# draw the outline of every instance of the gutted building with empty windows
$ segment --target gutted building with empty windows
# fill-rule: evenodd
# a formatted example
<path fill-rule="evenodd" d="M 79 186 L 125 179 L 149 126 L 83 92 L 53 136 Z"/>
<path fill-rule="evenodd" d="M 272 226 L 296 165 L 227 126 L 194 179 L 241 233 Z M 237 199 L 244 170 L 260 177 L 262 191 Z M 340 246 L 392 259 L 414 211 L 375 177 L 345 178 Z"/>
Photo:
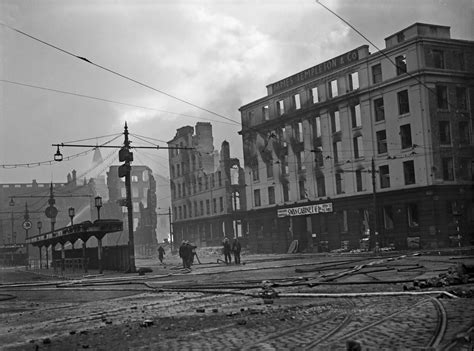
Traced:
<path fill-rule="evenodd" d="M 213 143 L 212 126 L 209 122 L 198 122 L 195 127 L 187 126 L 178 129 L 174 138 L 168 142 L 168 147 L 178 147 L 169 149 L 169 162 L 171 182 L 171 193 L 173 240 L 177 245 L 183 240 L 188 240 L 201 247 L 210 246 L 220 246 L 225 237 L 232 238 L 236 236 L 240 237 L 245 245 L 245 240 L 242 229 L 245 216 L 245 182 L 242 168 L 238 159 L 230 157 L 230 145 L 226 140 L 222 143 L 220 152 L 214 149 Z"/>
<path fill-rule="evenodd" d="M 250 246 L 259 252 L 285 252 L 292 240 L 298 240 L 300 251 L 318 251 L 361 248 L 371 233 L 374 244 L 399 248 L 431 248 L 448 246 L 468 243 L 473 240 L 473 185 L 472 168 L 474 151 L 472 131 L 474 88 L 474 41 L 450 39 L 450 27 L 417 23 L 385 39 L 386 47 L 380 52 L 370 53 L 367 46 L 362 46 L 269 85 L 267 96 L 240 107 L 246 181 L 248 233 Z"/>

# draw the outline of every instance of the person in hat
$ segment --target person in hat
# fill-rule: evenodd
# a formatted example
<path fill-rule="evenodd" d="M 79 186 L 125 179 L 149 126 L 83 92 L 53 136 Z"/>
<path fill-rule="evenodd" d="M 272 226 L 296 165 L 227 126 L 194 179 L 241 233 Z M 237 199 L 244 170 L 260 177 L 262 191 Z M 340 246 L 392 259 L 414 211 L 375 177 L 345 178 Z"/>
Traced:
<path fill-rule="evenodd" d="M 234 255 L 234 258 L 235 264 L 240 264 L 240 259 L 241 245 L 237 237 L 235 237 L 233 241 L 232 247 L 232 251 Z"/>
<path fill-rule="evenodd" d="M 225 237 L 223 243 L 223 250 L 225 261 L 226 264 L 230 264 L 232 262 L 231 255 L 231 246 L 227 237 Z"/>
<path fill-rule="evenodd" d="M 179 255 L 182 260 L 183 268 L 185 268 L 187 267 L 186 258 L 186 241 L 184 240 L 183 239 L 182 243 L 179 248 Z"/>

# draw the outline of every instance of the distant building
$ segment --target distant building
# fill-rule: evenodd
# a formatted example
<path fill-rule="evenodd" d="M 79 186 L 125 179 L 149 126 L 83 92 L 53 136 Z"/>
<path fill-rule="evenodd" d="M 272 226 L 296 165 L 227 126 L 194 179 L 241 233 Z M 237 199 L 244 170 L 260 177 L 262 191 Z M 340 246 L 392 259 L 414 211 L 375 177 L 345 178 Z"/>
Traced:
<path fill-rule="evenodd" d="M 157 205 L 156 194 L 156 183 L 154 177 L 150 168 L 146 166 L 133 165 L 131 169 L 131 190 L 133 214 L 133 222 L 135 250 L 137 254 L 148 255 L 154 252 L 157 242 L 156 234 L 157 216 L 156 209 Z M 118 170 L 119 166 L 111 166 L 107 175 L 107 182 L 109 197 L 109 201 L 104 204 L 103 213 L 104 218 L 118 218 L 124 220 L 124 231 L 108 235 L 104 239 L 104 245 L 124 245 L 128 243 L 128 216 L 124 201 L 126 198 L 125 178 L 118 178 Z"/>
<path fill-rule="evenodd" d="M 250 243 L 253 249 L 260 252 L 285 252 L 292 240 L 298 240 L 300 251 L 319 251 L 360 248 L 370 231 L 375 235 L 371 238 L 381 246 L 393 245 L 397 248 L 435 248 L 461 244 L 467 244 L 473 240 L 474 225 L 473 192 L 473 161 L 474 149 L 472 133 L 474 91 L 474 41 L 450 39 L 450 27 L 416 23 L 386 38 L 386 48 L 370 55 L 367 46 L 362 46 L 267 86 L 268 95 L 241 107 L 243 141 Z"/>
<path fill-rule="evenodd" d="M 81 185 L 76 178 L 76 172 L 74 169 L 71 174 L 67 174 L 67 182 L 61 183 L 38 183 L 35 179 L 30 183 L 6 183 L 0 184 L 0 244 L 25 243 L 26 230 L 22 227 L 25 220 L 26 205 L 28 209 L 29 220 L 32 225 L 28 232 L 29 237 L 39 233 L 38 222 L 41 222 L 41 229 L 43 233 L 51 230 L 51 219 L 45 216 L 45 210 L 49 206 L 48 201 L 52 187 L 55 203 L 58 213 L 55 219 L 55 228 L 60 228 L 70 225 L 70 218 L 68 214 L 68 209 L 72 206 L 75 210 L 75 216 L 73 220 L 75 223 L 83 221 L 90 220 L 94 214 L 93 199 L 95 195 L 93 182 L 84 182 Z"/>
<path fill-rule="evenodd" d="M 195 127 L 187 126 L 178 129 L 174 138 L 168 142 L 168 147 L 181 147 L 194 148 L 194 150 L 169 149 L 169 159 L 171 182 L 170 182 L 173 219 L 173 241 L 178 244 L 183 240 L 189 240 L 200 246 L 220 246 L 224 237 L 244 236 L 245 200 L 245 186 L 243 170 L 238 159 L 230 157 L 230 147 L 227 141 L 223 141 L 220 153 L 214 150 L 211 123 L 198 122 Z"/>

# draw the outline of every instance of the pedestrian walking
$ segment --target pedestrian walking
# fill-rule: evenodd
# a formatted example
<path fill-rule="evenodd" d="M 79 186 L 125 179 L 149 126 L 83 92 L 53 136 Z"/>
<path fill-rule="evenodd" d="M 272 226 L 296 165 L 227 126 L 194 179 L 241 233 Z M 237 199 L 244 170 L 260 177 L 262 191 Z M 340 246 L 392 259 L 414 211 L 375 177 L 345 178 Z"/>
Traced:
<path fill-rule="evenodd" d="M 158 257 L 161 263 L 163 263 L 163 259 L 165 254 L 165 252 L 164 248 L 160 245 L 158 248 Z"/>
<path fill-rule="evenodd" d="M 235 237 L 232 246 L 232 251 L 234 255 L 234 258 L 235 264 L 240 264 L 241 258 L 240 260 L 241 245 L 237 237 Z"/>
<path fill-rule="evenodd" d="M 225 237 L 223 243 L 223 251 L 225 259 L 225 263 L 229 265 L 232 261 L 231 256 L 231 246 L 227 237 Z"/>
<path fill-rule="evenodd" d="M 197 247 L 198 246 L 193 245 L 188 241 L 186 241 L 185 253 L 186 259 L 186 268 L 190 269 L 194 261 L 195 251 Z"/>

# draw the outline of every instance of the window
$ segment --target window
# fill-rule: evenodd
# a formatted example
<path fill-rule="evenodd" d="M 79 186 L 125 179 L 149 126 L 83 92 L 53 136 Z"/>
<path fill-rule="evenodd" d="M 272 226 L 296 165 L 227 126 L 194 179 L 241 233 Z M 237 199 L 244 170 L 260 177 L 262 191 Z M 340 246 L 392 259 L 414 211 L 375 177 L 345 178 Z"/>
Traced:
<path fill-rule="evenodd" d="M 332 131 L 333 133 L 340 132 L 341 130 L 340 122 L 340 118 L 339 111 L 337 110 L 330 113 L 331 117 L 331 121 Z"/>
<path fill-rule="evenodd" d="M 455 52 L 454 55 L 454 62 L 456 63 L 455 67 L 460 70 L 463 71 L 465 70 L 465 60 L 464 53 L 462 52 Z"/>
<path fill-rule="evenodd" d="M 456 87 L 456 108 L 459 110 L 467 110 L 467 101 L 466 88 L 464 87 Z"/>
<path fill-rule="evenodd" d="M 328 83 L 329 92 L 329 96 L 330 98 L 337 97 L 338 95 L 338 89 L 337 80 L 333 80 Z"/>
<path fill-rule="evenodd" d="M 301 199 L 305 199 L 307 198 L 305 186 L 305 182 L 304 180 L 300 180 L 298 184 L 299 184 L 299 198 Z"/>
<path fill-rule="evenodd" d="M 336 189 L 336 193 L 339 194 L 345 193 L 344 192 L 344 184 L 343 173 L 341 172 L 339 172 L 335 174 Z"/>
<path fill-rule="evenodd" d="M 178 197 L 179 197 L 183 196 L 181 194 L 181 184 L 178 183 L 177 187 L 178 189 Z M 131 189 L 133 190 L 137 190 L 136 192 L 136 196 L 134 197 L 138 197 L 138 189 Z"/>
<path fill-rule="evenodd" d="M 284 202 L 288 202 L 289 200 L 289 184 L 287 183 L 283 183 L 282 186 L 283 198 Z"/>
<path fill-rule="evenodd" d="M 131 177 L 131 181 L 135 183 L 137 183 L 139 179 L 137 175 L 132 175 Z M 178 174 L 179 172 L 179 164 L 178 166 Z M 179 177 L 179 174 L 178 175 Z"/>
<path fill-rule="evenodd" d="M 262 114 L 264 118 L 264 120 L 269 120 L 269 107 L 270 106 L 266 105 L 262 107 Z"/>
<path fill-rule="evenodd" d="M 285 113 L 284 102 L 283 100 L 279 100 L 277 103 L 277 112 L 279 116 L 283 115 Z"/>
<path fill-rule="evenodd" d="M 317 185 L 318 197 L 322 197 L 326 196 L 325 185 L 325 180 L 324 175 L 320 174 L 321 175 L 318 175 L 316 179 L 317 183 Z"/>
<path fill-rule="evenodd" d="M 220 212 L 223 212 L 224 210 L 224 206 L 223 197 L 221 197 L 219 198 L 220 208 Z"/>
<path fill-rule="evenodd" d="M 298 169 L 301 170 L 305 170 L 306 168 L 305 163 L 304 165 L 305 159 L 305 152 L 304 150 L 297 154 Z"/>
<path fill-rule="evenodd" d="M 254 192 L 254 206 L 257 207 L 261 206 L 260 189 L 255 189 Z"/>
<path fill-rule="evenodd" d="M 405 39 L 405 37 L 404 32 L 401 32 L 397 33 L 397 42 L 400 43 L 404 41 Z"/>
<path fill-rule="evenodd" d="M 472 180 L 472 168 L 473 160 L 468 158 L 460 158 L 459 161 L 459 165 L 458 178 L 462 180 Z"/>
<path fill-rule="evenodd" d="M 373 84 L 376 84 L 382 82 L 382 71 L 381 64 L 377 64 L 373 66 L 372 67 L 372 78 Z"/>
<path fill-rule="evenodd" d="M 356 191 L 358 192 L 363 191 L 363 185 L 362 170 L 356 170 L 355 175 L 356 173 Z"/>
<path fill-rule="evenodd" d="M 353 138 L 354 154 L 354 156 L 356 159 L 364 156 L 362 135 L 361 137 L 360 135 L 358 136 Z"/>
<path fill-rule="evenodd" d="M 204 202 L 202 201 L 200 201 L 200 215 L 203 216 L 204 214 Z"/>
<path fill-rule="evenodd" d="M 273 186 L 269 186 L 271 187 L 268 187 L 268 196 L 269 204 L 275 204 L 275 188 Z"/>
<path fill-rule="evenodd" d="M 213 198 L 213 213 L 216 213 L 217 211 L 217 199 L 215 198 Z"/>
<path fill-rule="evenodd" d="M 313 103 L 317 103 L 320 102 L 319 96 L 318 93 L 318 89 L 319 88 L 315 87 L 310 90 Z"/>
<path fill-rule="evenodd" d="M 303 142 L 303 126 L 302 122 L 298 122 L 297 124 L 293 125 L 293 129 L 294 137 L 298 142 Z"/>
<path fill-rule="evenodd" d="M 191 202 L 189 205 L 189 216 L 191 219 L 193 215 L 192 210 L 193 212 L 193 205 Z"/>
<path fill-rule="evenodd" d="M 337 163 L 342 162 L 342 142 L 340 141 L 336 141 L 338 142 L 333 143 L 334 153 L 334 162 Z"/>
<path fill-rule="evenodd" d="M 127 194 L 126 196 L 126 188 L 122 188 L 120 189 L 121 191 L 121 196 L 122 198 L 126 198 Z M 174 185 L 172 182 L 171 186 L 173 194 L 173 197 L 175 197 L 175 193 L 174 195 L 175 191 Z"/>
<path fill-rule="evenodd" d="M 317 138 L 321 137 L 321 119 L 318 115 L 314 120 L 312 125 L 313 127 L 313 137 Z"/>
<path fill-rule="evenodd" d="M 258 165 L 256 165 L 252 167 L 252 173 L 253 181 L 258 181 L 259 179 L 259 170 Z"/>
<path fill-rule="evenodd" d="M 408 113 L 409 113 L 409 104 L 408 91 L 406 90 L 402 91 L 397 93 L 398 100 L 399 114 L 402 115 Z"/>
<path fill-rule="evenodd" d="M 388 153 L 387 152 L 387 147 L 386 132 L 385 130 L 381 130 L 376 133 L 377 142 L 377 146 L 378 154 Z"/>
<path fill-rule="evenodd" d="M 266 167 L 267 179 L 272 178 L 273 178 L 273 162 L 271 159 L 270 161 L 266 163 Z"/>
<path fill-rule="evenodd" d="M 202 179 L 199 175 L 198 180 L 198 191 L 202 191 Z"/>
<path fill-rule="evenodd" d="M 435 50 L 437 49 L 433 50 L 432 49 L 433 63 L 434 68 L 444 69 L 445 68 L 444 59 L 444 52 L 441 50 Z"/>
<path fill-rule="evenodd" d="M 253 119 L 254 119 L 254 115 L 253 111 L 249 111 L 247 115 L 247 120 L 249 123 L 250 125 Z"/>
<path fill-rule="evenodd" d="M 374 100 L 374 104 L 375 120 L 376 122 L 380 121 L 385 120 L 384 109 L 384 102 L 383 98 L 379 98 Z"/>
<path fill-rule="evenodd" d="M 196 218 L 199 214 L 198 210 L 197 201 L 194 201 L 194 215 Z"/>
<path fill-rule="evenodd" d="M 217 172 L 218 176 L 218 186 L 222 186 L 222 172 L 220 171 Z"/>
<path fill-rule="evenodd" d="M 407 71 L 406 55 L 400 55 L 396 57 L 395 56 L 396 70 L 396 74 L 399 75 L 406 73 Z"/>
<path fill-rule="evenodd" d="M 418 227 L 419 225 L 419 219 L 418 208 L 417 204 L 412 203 L 407 205 L 407 211 L 408 223 L 409 227 Z"/>
<path fill-rule="evenodd" d="M 437 108 L 440 109 L 448 109 L 448 97 L 447 88 L 448 87 L 444 86 L 437 85 L 436 88 L 437 104 Z"/>
<path fill-rule="evenodd" d="M 361 115 L 360 104 L 358 104 L 350 107 L 351 112 L 352 126 L 354 128 L 359 127 L 362 125 L 361 120 Z"/>
<path fill-rule="evenodd" d="M 296 94 L 293 96 L 293 100 L 294 106 L 296 110 L 301 109 L 300 94 Z"/>
<path fill-rule="evenodd" d="M 453 159 L 451 158 L 442 158 L 442 166 L 443 176 L 443 180 L 452 181 L 454 180 L 454 176 Z"/>
<path fill-rule="evenodd" d="M 206 199 L 206 214 L 209 215 L 211 210 L 210 209 L 210 200 L 208 199 Z"/>
<path fill-rule="evenodd" d="M 355 90 L 359 88 L 359 77 L 358 72 L 355 72 L 349 75 L 349 90 L 351 91 Z"/>
<path fill-rule="evenodd" d="M 288 175 L 289 173 L 288 159 L 288 155 L 285 155 L 283 159 L 282 161 L 281 159 L 281 173 L 285 175 Z"/>
<path fill-rule="evenodd" d="M 450 145 L 451 143 L 451 139 L 450 122 L 448 121 L 439 121 L 439 134 L 440 144 L 445 145 Z"/>
<path fill-rule="evenodd" d="M 412 147 L 411 128 L 410 124 L 408 124 L 400 126 L 400 132 L 401 144 L 401 148 L 404 149 Z"/>
<path fill-rule="evenodd" d="M 323 154 L 323 149 L 322 147 L 317 147 L 315 150 L 311 150 L 314 152 L 315 156 L 315 162 L 317 167 L 324 167 Z"/>
<path fill-rule="evenodd" d="M 379 167 L 380 180 L 380 184 L 381 188 L 389 188 L 390 186 L 390 180 L 389 167 L 388 165 L 384 165 Z"/>
<path fill-rule="evenodd" d="M 176 173 L 178 174 L 176 174 L 179 178 L 180 174 L 180 164 L 177 164 L 176 167 Z"/>
<path fill-rule="evenodd" d="M 383 212 L 384 228 L 387 229 L 392 229 L 394 228 L 393 213 L 393 209 L 391 205 L 389 205 L 383 207 Z"/>
<path fill-rule="evenodd" d="M 171 165 L 171 175 L 173 179 L 175 176 L 175 169 L 173 165 Z"/>
<path fill-rule="evenodd" d="M 469 122 L 467 121 L 460 121 L 459 124 L 459 144 L 464 145 L 466 145 L 470 144 L 470 133 Z"/>
<path fill-rule="evenodd" d="M 403 166 L 404 174 L 405 185 L 415 184 L 415 174 L 414 161 L 412 160 L 408 161 L 403 162 Z"/>

